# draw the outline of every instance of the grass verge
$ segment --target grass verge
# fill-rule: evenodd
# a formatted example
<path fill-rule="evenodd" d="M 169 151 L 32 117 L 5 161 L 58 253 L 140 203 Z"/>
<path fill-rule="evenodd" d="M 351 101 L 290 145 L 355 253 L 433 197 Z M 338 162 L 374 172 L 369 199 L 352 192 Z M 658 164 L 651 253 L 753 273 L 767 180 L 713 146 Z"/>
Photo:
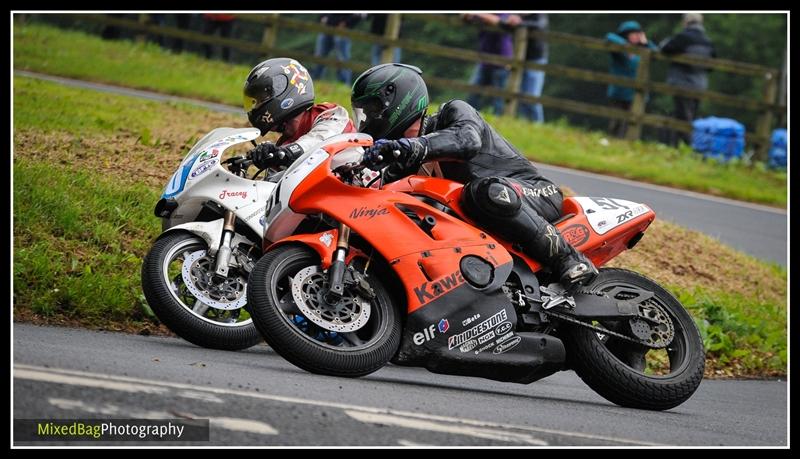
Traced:
<path fill-rule="evenodd" d="M 535 161 L 586 170 L 742 200 L 783 207 L 787 204 L 786 173 L 766 170 L 762 165 L 750 167 L 735 163 L 719 164 L 714 161 L 704 161 L 687 147 L 680 150 L 649 142 L 631 142 L 607 138 L 604 132 L 590 132 L 570 127 L 562 122 L 535 125 L 519 119 L 486 115 L 487 119 L 498 131 Z M 175 55 L 153 44 L 139 44 L 128 41 L 104 41 L 95 36 L 39 24 L 14 26 L 14 68 L 122 85 L 236 105 L 241 103 L 241 87 L 250 67 L 207 60 L 192 54 Z M 330 101 L 349 107 L 349 87 L 319 80 L 315 85 L 318 100 Z"/>

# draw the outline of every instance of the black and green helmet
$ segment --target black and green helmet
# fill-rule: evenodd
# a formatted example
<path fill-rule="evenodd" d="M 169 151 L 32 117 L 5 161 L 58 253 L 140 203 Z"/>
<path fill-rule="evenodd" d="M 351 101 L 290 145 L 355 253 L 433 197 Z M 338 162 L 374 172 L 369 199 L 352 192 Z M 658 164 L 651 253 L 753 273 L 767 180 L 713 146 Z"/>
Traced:
<path fill-rule="evenodd" d="M 377 65 L 367 70 L 356 79 L 352 89 L 351 100 L 354 121 L 358 131 L 369 134 L 375 139 L 397 139 L 403 137 L 404 132 L 418 119 L 425 115 L 429 103 L 427 87 L 421 76 L 422 71 L 414 66 L 396 63 Z"/>

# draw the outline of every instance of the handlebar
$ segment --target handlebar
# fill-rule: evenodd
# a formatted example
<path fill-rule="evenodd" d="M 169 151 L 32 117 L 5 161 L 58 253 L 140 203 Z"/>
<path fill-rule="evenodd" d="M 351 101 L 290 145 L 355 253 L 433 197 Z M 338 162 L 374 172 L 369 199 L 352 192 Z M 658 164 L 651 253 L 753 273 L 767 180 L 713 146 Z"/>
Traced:
<path fill-rule="evenodd" d="M 237 156 L 229 158 L 225 160 L 220 163 L 222 165 L 228 165 L 228 170 L 237 175 L 243 175 L 244 173 L 253 162 L 248 152 L 248 156 Z"/>
<path fill-rule="evenodd" d="M 236 166 L 241 166 L 247 164 L 248 167 L 252 163 L 252 159 L 248 156 L 237 156 L 229 158 L 221 162 L 222 165 L 228 164 L 232 164 Z"/>

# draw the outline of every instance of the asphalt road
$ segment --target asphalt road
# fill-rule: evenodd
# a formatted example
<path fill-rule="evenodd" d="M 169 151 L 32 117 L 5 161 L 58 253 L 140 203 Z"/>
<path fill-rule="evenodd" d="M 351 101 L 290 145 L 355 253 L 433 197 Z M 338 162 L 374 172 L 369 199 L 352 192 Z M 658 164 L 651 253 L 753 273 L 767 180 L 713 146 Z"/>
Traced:
<path fill-rule="evenodd" d="M 735 248 L 756 257 L 787 266 L 787 213 L 783 210 L 669 188 L 537 163 L 546 176 L 560 185 L 567 185 L 580 195 L 621 198 L 646 204 L 656 211 L 658 217 L 706 233 Z M 27 71 L 15 70 L 15 75 L 37 78 L 72 86 L 154 100 L 186 103 L 212 110 L 233 113 L 242 113 L 240 108 L 192 99 L 121 87 L 41 74 Z"/>
<path fill-rule="evenodd" d="M 13 418 L 85 418 L 210 419 L 210 444 L 215 445 L 380 445 L 392 446 L 453 445 L 539 446 L 578 445 L 620 446 L 673 445 L 787 446 L 787 385 L 785 381 L 704 381 L 692 398 L 682 405 L 662 413 L 616 407 L 595 394 L 572 372 L 563 372 L 526 386 L 472 378 L 435 375 L 423 369 L 389 366 L 360 380 L 312 375 L 291 365 L 262 344 L 239 353 L 203 349 L 176 338 L 151 337 L 14 323 L 13 328 L 14 369 L 13 378 Z"/>

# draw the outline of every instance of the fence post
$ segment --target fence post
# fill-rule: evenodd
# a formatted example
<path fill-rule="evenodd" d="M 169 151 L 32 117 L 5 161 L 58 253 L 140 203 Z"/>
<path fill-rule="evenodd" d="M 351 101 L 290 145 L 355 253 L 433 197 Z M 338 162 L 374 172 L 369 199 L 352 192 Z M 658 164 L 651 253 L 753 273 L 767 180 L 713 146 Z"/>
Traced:
<path fill-rule="evenodd" d="M 528 28 L 524 26 L 520 26 L 514 29 L 513 44 L 514 55 L 513 57 L 516 62 L 513 66 L 506 89 L 511 92 L 519 94 L 523 76 L 528 40 Z M 507 102 L 504 112 L 508 116 L 515 116 L 519 101 L 516 95 Z"/>
<path fill-rule="evenodd" d="M 149 14 L 139 14 L 137 19 L 139 24 L 145 25 L 149 24 Z M 135 41 L 138 43 L 144 43 L 147 39 L 147 33 L 137 33 L 135 36 Z"/>
<path fill-rule="evenodd" d="M 641 138 L 642 126 L 642 118 L 645 112 L 646 104 L 646 85 L 649 81 L 650 77 L 651 50 L 645 50 L 641 55 L 636 77 L 636 81 L 642 85 L 636 90 L 630 111 L 633 116 L 633 118 L 628 127 L 625 138 L 628 140 L 638 140 Z"/>
<path fill-rule="evenodd" d="M 401 15 L 397 13 L 393 13 L 388 15 L 386 26 L 384 33 L 384 37 L 389 39 L 396 40 L 399 36 L 401 21 Z M 389 63 L 393 61 L 393 56 L 394 46 L 385 46 L 382 51 L 381 56 L 381 63 Z"/>
<path fill-rule="evenodd" d="M 787 82 L 787 51 L 785 48 L 784 50 L 780 75 L 780 82 L 778 88 L 778 103 L 781 105 L 786 106 Z M 782 110 L 778 117 L 778 127 L 786 125 L 786 120 L 787 112 Z"/>
<path fill-rule="evenodd" d="M 277 42 L 278 26 L 278 14 L 273 13 L 265 15 L 273 20 L 265 27 L 263 32 L 262 37 L 261 43 L 267 51 L 268 53 L 275 48 L 276 40 Z"/>
<path fill-rule="evenodd" d="M 769 138 L 773 120 L 773 109 L 770 107 L 765 107 L 757 122 L 756 131 L 757 136 L 759 137 L 756 159 L 766 161 L 770 145 Z M 772 105 L 776 102 L 778 82 L 777 75 L 771 72 L 765 73 L 764 102 Z"/>

